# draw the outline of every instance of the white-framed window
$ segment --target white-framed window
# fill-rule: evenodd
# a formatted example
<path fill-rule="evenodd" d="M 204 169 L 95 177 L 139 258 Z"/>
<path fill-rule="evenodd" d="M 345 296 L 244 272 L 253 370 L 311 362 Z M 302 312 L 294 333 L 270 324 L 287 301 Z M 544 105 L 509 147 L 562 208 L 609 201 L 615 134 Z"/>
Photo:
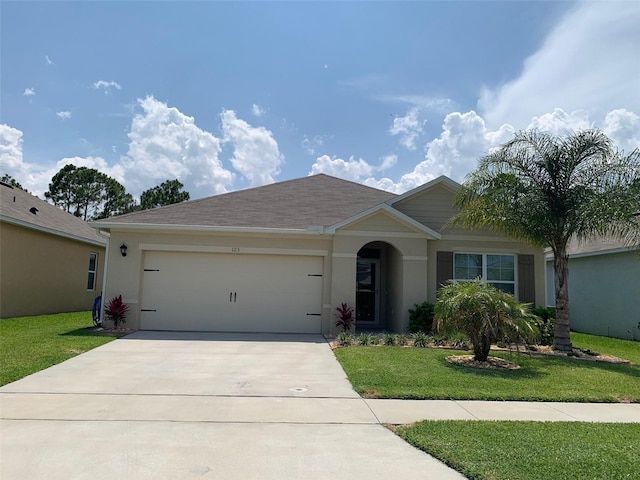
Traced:
<path fill-rule="evenodd" d="M 93 252 L 89 254 L 89 264 L 87 282 L 87 290 L 94 291 L 96 288 L 97 267 L 98 263 L 98 254 Z"/>
<path fill-rule="evenodd" d="M 515 295 L 516 261 L 515 255 L 511 254 L 491 254 L 469 253 L 454 253 L 454 280 L 460 281 L 471 280 L 479 278 L 501 290 Z"/>

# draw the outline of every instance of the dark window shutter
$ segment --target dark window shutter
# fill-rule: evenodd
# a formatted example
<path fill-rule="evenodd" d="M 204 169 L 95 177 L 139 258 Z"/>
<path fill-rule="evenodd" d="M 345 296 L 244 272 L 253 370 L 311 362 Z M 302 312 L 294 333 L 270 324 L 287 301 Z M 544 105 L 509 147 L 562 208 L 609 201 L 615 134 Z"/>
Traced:
<path fill-rule="evenodd" d="M 442 287 L 440 286 L 453 278 L 453 252 L 445 252 L 437 251 L 437 263 L 436 274 L 437 288 L 438 290 Z"/>
<path fill-rule="evenodd" d="M 534 260 L 534 255 L 518 255 L 518 299 L 520 302 L 531 303 L 535 304 L 535 283 Z"/>

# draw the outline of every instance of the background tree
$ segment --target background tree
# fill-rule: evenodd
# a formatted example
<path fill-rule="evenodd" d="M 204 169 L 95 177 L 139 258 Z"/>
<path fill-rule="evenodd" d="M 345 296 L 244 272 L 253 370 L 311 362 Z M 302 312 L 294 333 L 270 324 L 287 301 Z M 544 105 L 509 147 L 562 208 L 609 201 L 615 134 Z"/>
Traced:
<path fill-rule="evenodd" d="M 640 200 L 640 153 L 637 149 L 627 156 L 615 150 L 609 138 L 600 131 L 587 130 L 560 137 L 535 130 L 518 132 L 513 139 L 480 160 L 478 169 L 468 175 L 454 202 L 461 212 L 452 219 L 451 224 L 471 228 L 486 227 L 498 232 L 521 239 L 539 247 L 550 247 L 554 255 L 556 313 L 554 331 L 554 348 L 565 351 L 571 350 L 568 287 L 568 262 L 567 245 L 570 239 L 586 240 L 595 236 L 609 236 L 637 243 L 640 223 L 634 214 L 638 211 Z"/>
<path fill-rule="evenodd" d="M 520 344 L 534 341 L 539 333 L 535 325 L 536 316 L 531 313 L 527 304 L 517 302 L 513 296 L 479 280 L 467 282 L 452 282 L 440 289 L 434 311 L 437 331 L 443 335 L 460 331 L 468 336 L 473 346 L 474 360 L 482 362 L 487 361 L 490 351 L 491 343 L 497 341 Z"/>
<path fill-rule="evenodd" d="M 26 192 L 28 192 L 25 188 L 10 175 L 5 173 L 1 178 L 0 176 L 0 182 L 7 184 L 15 188 L 21 189 L 22 190 Z"/>
<path fill-rule="evenodd" d="M 140 208 L 144 210 L 186 201 L 190 200 L 190 194 L 187 192 L 182 190 L 184 186 L 179 180 L 176 179 L 172 180 L 168 180 L 157 186 L 143 192 L 140 199 Z"/>
<path fill-rule="evenodd" d="M 125 188 L 114 179 L 94 169 L 83 167 L 77 167 L 73 165 L 65 165 L 52 179 L 45 197 L 64 210 L 84 220 L 97 219 L 130 212 L 136 207 L 132 196 L 126 193 Z"/>

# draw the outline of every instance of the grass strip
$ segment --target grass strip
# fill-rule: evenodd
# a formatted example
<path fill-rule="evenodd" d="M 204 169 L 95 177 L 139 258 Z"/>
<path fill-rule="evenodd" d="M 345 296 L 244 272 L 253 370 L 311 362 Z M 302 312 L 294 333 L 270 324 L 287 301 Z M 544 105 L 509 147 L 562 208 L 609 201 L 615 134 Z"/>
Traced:
<path fill-rule="evenodd" d="M 115 337 L 101 335 L 86 329 L 92 326 L 91 312 L 75 312 L 50 315 L 12 318 L 0 320 L 0 385 L 4 385 L 51 366 L 62 362 L 77 355 L 114 340 Z"/>
<path fill-rule="evenodd" d="M 615 364 L 549 356 L 537 357 L 522 353 L 502 352 L 492 352 L 492 356 L 502 357 L 520 365 L 520 370 L 485 370 L 450 364 L 446 360 L 447 356 L 469 352 L 431 348 L 399 347 L 356 347 L 339 348 L 334 351 L 354 388 L 360 395 L 371 398 L 495 400 L 602 402 L 640 402 L 640 364 Z"/>
<path fill-rule="evenodd" d="M 391 427 L 394 432 L 411 444 L 432 455 L 473 480 L 510 480 L 597 479 L 608 480 L 637 479 L 640 471 L 640 424 L 624 424 L 569 422 L 455 421 L 424 421 L 409 426 Z"/>

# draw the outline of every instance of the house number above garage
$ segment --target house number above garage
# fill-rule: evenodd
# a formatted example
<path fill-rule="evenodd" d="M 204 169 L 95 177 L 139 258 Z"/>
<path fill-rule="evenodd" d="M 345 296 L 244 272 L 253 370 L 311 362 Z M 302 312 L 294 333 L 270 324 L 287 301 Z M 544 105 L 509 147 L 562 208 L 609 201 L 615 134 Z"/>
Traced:
<path fill-rule="evenodd" d="M 240 253 L 240 248 L 238 247 L 231 247 L 231 252 L 234 253 Z"/>

